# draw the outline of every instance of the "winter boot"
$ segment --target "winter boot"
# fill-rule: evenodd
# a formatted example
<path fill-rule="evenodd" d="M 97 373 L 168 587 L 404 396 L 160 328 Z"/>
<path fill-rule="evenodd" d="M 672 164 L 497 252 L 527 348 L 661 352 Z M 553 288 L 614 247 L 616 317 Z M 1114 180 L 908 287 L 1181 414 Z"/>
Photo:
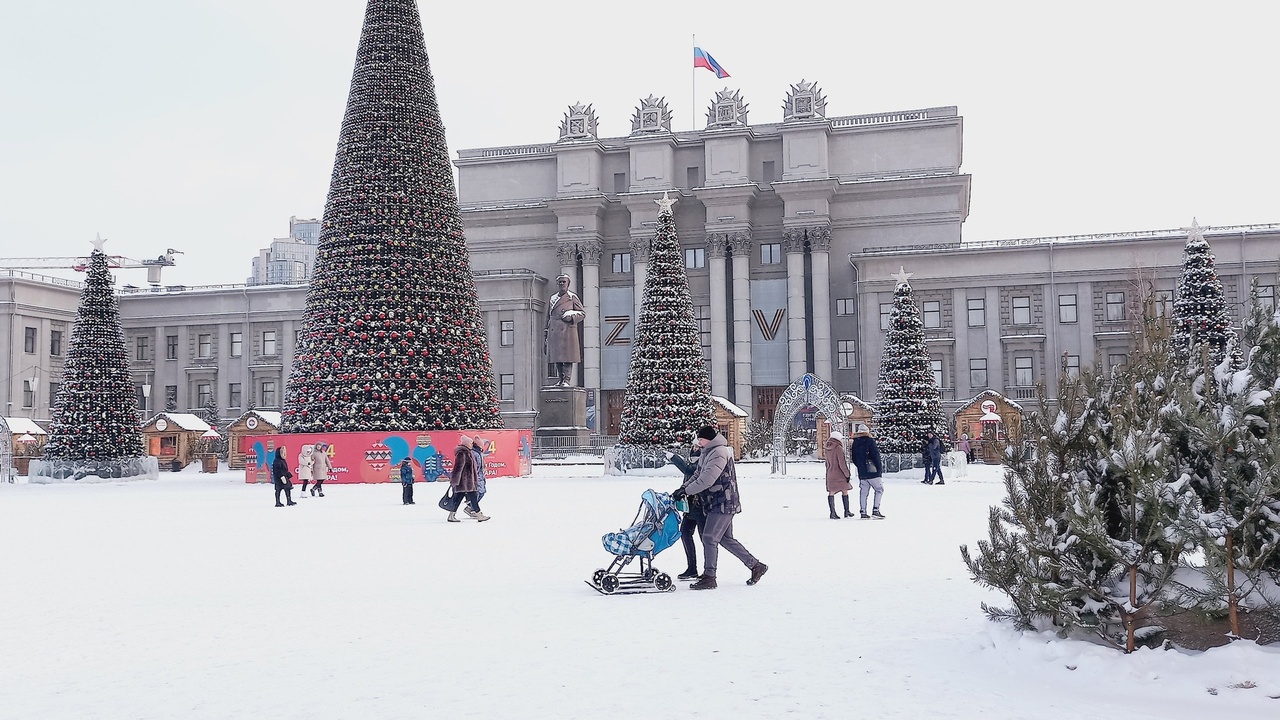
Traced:
<path fill-rule="evenodd" d="M 829 519 L 840 519 L 840 516 L 836 513 L 835 505 L 834 496 L 828 496 L 828 501 L 830 512 Z"/>
<path fill-rule="evenodd" d="M 843 509 L 843 517 L 849 518 L 854 516 L 850 509 L 850 502 L 848 494 L 842 495 Z"/>
<path fill-rule="evenodd" d="M 461 522 L 456 516 L 456 512 L 450 512 L 447 518 L 447 522 L 455 522 L 453 523 Z"/>
<path fill-rule="evenodd" d="M 699 573 L 696 568 L 691 568 L 682 573 L 677 576 L 677 579 L 683 581 L 694 580 L 699 577 Z"/>
<path fill-rule="evenodd" d="M 880 512 L 878 508 L 877 509 L 873 509 L 872 513 L 872 517 L 876 519 L 885 519 L 885 516 Z M 866 517 L 865 515 L 862 517 Z"/>
<path fill-rule="evenodd" d="M 479 522 L 487 521 L 490 517 L 477 510 L 473 512 L 475 513 L 468 512 L 468 516 L 469 515 Z"/>
<path fill-rule="evenodd" d="M 689 586 L 691 590 L 700 590 L 717 589 L 717 584 L 716 577 L 712 576 L 702 576 L 700 579 Z"/>
<path fill-rule="evenodd" d="M 860 519 L 869 519 L 873 516 L 867 514 L 865 511 L 860 513 Z"/>
<path fill-rule="evenodd" d="M 745 582 L 749 586 L 753 586 L 758 583 L 761 578 L 768 570 L 768 566 L 762 562 L 758 562 L 751 570 L 751 577 Z"/>

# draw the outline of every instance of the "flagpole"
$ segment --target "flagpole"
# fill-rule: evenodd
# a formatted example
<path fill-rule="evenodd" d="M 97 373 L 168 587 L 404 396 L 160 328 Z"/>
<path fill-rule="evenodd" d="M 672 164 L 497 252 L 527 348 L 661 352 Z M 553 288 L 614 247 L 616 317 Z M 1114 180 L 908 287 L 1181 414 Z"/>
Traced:
<path fill-rule="evenodd" d="M 691 129 L 696 131 L 696 65 L 691 65 Z M 691 35 L 692 41 L 692 45 L 696 50 L 696 34 Z"/>

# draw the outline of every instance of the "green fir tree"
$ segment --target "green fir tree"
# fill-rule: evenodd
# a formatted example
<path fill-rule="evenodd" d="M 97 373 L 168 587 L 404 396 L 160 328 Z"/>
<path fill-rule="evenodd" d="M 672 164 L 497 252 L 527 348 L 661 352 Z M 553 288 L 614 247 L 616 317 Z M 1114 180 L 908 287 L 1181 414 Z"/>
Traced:
<path fill-rule="evenodd" d="M 1184 251 L 1183 264 L 1173 311 L 1173 353 L 1185 365 L 1199 367 L 1201 363 L 1201 347 L 1205 348 L 1211 365 L 1217 365 L 1226 353 L 1228 345 L 1235 336 L 1227 306 L 1222 283 L 1216 272 L 1215 259 L 1198 223 L 1193 219 Z"/>
<path fill-rule="evenodd" d="M 369 0 L 344 116 L 299 343 L 286 389 L 283 422 L 285 432 L 498 428 L 502 426 L 488 346 L 460 216 L 450 160 L 415 0 Z"/>
<path fill-rule="evenodd" d="M 879 373 L 873 425 L 881 451 L 891 453 L 920 453 L 927 432 L 932 431 L 945 441 L 949 434 L 946 420 L 941 407 L 940 393 L 930 366 L 930 358 L 925 341 L 922 320 L 908 281 L 910 274 L 903 270 L 898 273 L 888 331 L 886 335 Z"/>

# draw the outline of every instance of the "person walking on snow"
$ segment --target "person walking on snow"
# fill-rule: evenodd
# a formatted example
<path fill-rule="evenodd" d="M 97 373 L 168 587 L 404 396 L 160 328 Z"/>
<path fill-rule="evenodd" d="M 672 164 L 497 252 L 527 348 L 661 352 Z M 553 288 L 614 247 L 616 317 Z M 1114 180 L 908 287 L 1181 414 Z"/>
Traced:
<path fill-rule="evenodd" d="M 705 525 L 706 518 L 699 496 L 695 495 L 686 498 L 687 509 L 682 515 L 680 526 L 681 539 L 687 561 L 687 569 L 676 577 L 680 580 L 693 580 L 699 577 L 695 539 L 693 534 L 696 529 L 701 538 Z M 670 460 L 684 475 L 684 482 L 688 482 L 695 471 L 700 457 L 701 447 L 695 442 L 690 450 L 690 456 L 688 460 L 672 453 Z"/>
<path fill-rule="evenodd" d="M 926 439 L 923 445 L 922 452 L 925 468 L 925 478 L 922 482 L 923 484 L 938 485 L 944 484 L 943 478 L 940 467 L 943 449 L 941 440 L 933 430 L 927 432 Z"/>
<path fill-rule="evenodd" d="M 307 444 L 300 447 L 298 458 L 298 477 L 302 482 L 301 494 L 306 495 L 308 483 L 312 480 L 313 456 L 314 445 Z"/>
<path fill-rule="evenodd" d="M 284 506 L 280 501 L 280 493 L 284 491 L 288 506 L 297 504 L 291 498 L 292 483 L 289 481 L 294 477 L 289 469 L 289 465 L 286 454 L 286 448 L 282 446 L 276 450 L 271 467 L 271 471 L 275 493 L 275 508 Z"/>
<path fill-rule="evenodd" d="M 967 462 L 973 463 L 974 455 L 967 433 L 964 433 L 956 444 L 956 449 L 965 454 Z"/>
<path fill-rule="evenodd" d="M 826 487 L 828 494 L 828 502 L 830 513 L 830 519 L 840 519 L 841 517 L 837 512 L 834 498 L 836 493 L 841 493 L 844 517 L 853 517 L 850 508 L 848 492 L 853 488 L 849 481 L 851 476 L 850 469 L 845 457 L 845 452 L 842 440 L 842 434 L 838 431 L 832 431 L 824 446 L 824 458 L 826 469 Z"/>
<path fill-rule="evenodd" d="M 406 457 L 399 465 L 400 479 L 402 486 L 402 505 L 415 504 L 413 498 L 413 484 L 414 480 L 412 463 L 410 458 Z"/>
<path fill-rule="evenodd" d="M 866 425 L 859 423 L 855 426 L 850 451 L 850 456 L 859 478 L 859 492 L 860 516 L 864 520 L 873 517 L 877 519 L 885 519 L 879 510 L 883 493 L 883 484 L 881 478 L 883 466 L 877 443 L 871 436 Z M 867 503 L 869 492 L 874 489 L 874 497 L 871 516 L 867 512 Z"/>
<path fill-rule="evenodd" d="M 758 560 L 739 542 L 734 538 L 732 526 L 734 515 L 740 513 L 741 509 L 732 450 L 714 426 L 704 426 L 697 431 L 697 441 L 701 448 L 701 457 L 694 475 L 672 494 L 676 501 L 687 495 L 699 495 L 707 518 L 702 535 L 704 550 L 704 571 L 702 577 L 689 588 L 696 590 L 716 589 L 717 585 L 718 552 L 721 545 L 741 561 L 752 573 L 746 585 L 756 585 L 769 567 Z"/>
<path fill-rule="evenodd" d="M 323 484 L 328 478 L 331 468 L 327 444 L 318 444 L 312 455 L 312 471 L 313 485 L 310 492 L 313 496 L 318 494 L 320 497 L 324 497 Z"/>
<path fill-rule="evenodd" d="M 476 513 L 470 516 L 481 522 L 490 519 L 480 511 L 477 493 L 478 480 L 472 446 L 472 440 L 469 436 L 461 435 L 459 444 L 455 449 L 450 481 L 452 493 L 463 496 Z M 459 522 L 455 511 L 449 513 L 447 520 L 451 522 Z"/>
<path fill-rule="evenodd" d="M 477 503 L 482 500 L 487 491 L 486 475 L 484 469 L 484 454 L 479 437 L 473 439 L 471 448 L 476 469 L 477 481 L 476 499 Z M 478 505 L 473 507 L 469 501 L 463 511 L 470 517 L 476 518 L 479 513 Z"/>

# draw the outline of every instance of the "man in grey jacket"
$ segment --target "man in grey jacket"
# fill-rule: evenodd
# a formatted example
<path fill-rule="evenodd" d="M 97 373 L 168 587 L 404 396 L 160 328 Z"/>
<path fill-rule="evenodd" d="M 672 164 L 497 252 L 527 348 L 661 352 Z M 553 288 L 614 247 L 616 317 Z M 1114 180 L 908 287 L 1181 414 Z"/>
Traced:
<path fill-rule="evenodd" d="M 701 534 L 704 547 L 704 574 L 690 588 L 696 590 L 716 589 L 718 550 L 722 546 L 741 561 L 752 573 L 746 585 L 756 585 L 769 567 L 756 559 L 733 535 L 732 525 L 734 515 L 741 512 L 733 454 L 724 437 L 712 426 L 704 426 L 697 431 L 697 442 L 701 449 L 701 459 L 694 474 L 672 495 L 676 499 L 689 495 L 699 495 L 706 515 L 705 524 Z"/>

